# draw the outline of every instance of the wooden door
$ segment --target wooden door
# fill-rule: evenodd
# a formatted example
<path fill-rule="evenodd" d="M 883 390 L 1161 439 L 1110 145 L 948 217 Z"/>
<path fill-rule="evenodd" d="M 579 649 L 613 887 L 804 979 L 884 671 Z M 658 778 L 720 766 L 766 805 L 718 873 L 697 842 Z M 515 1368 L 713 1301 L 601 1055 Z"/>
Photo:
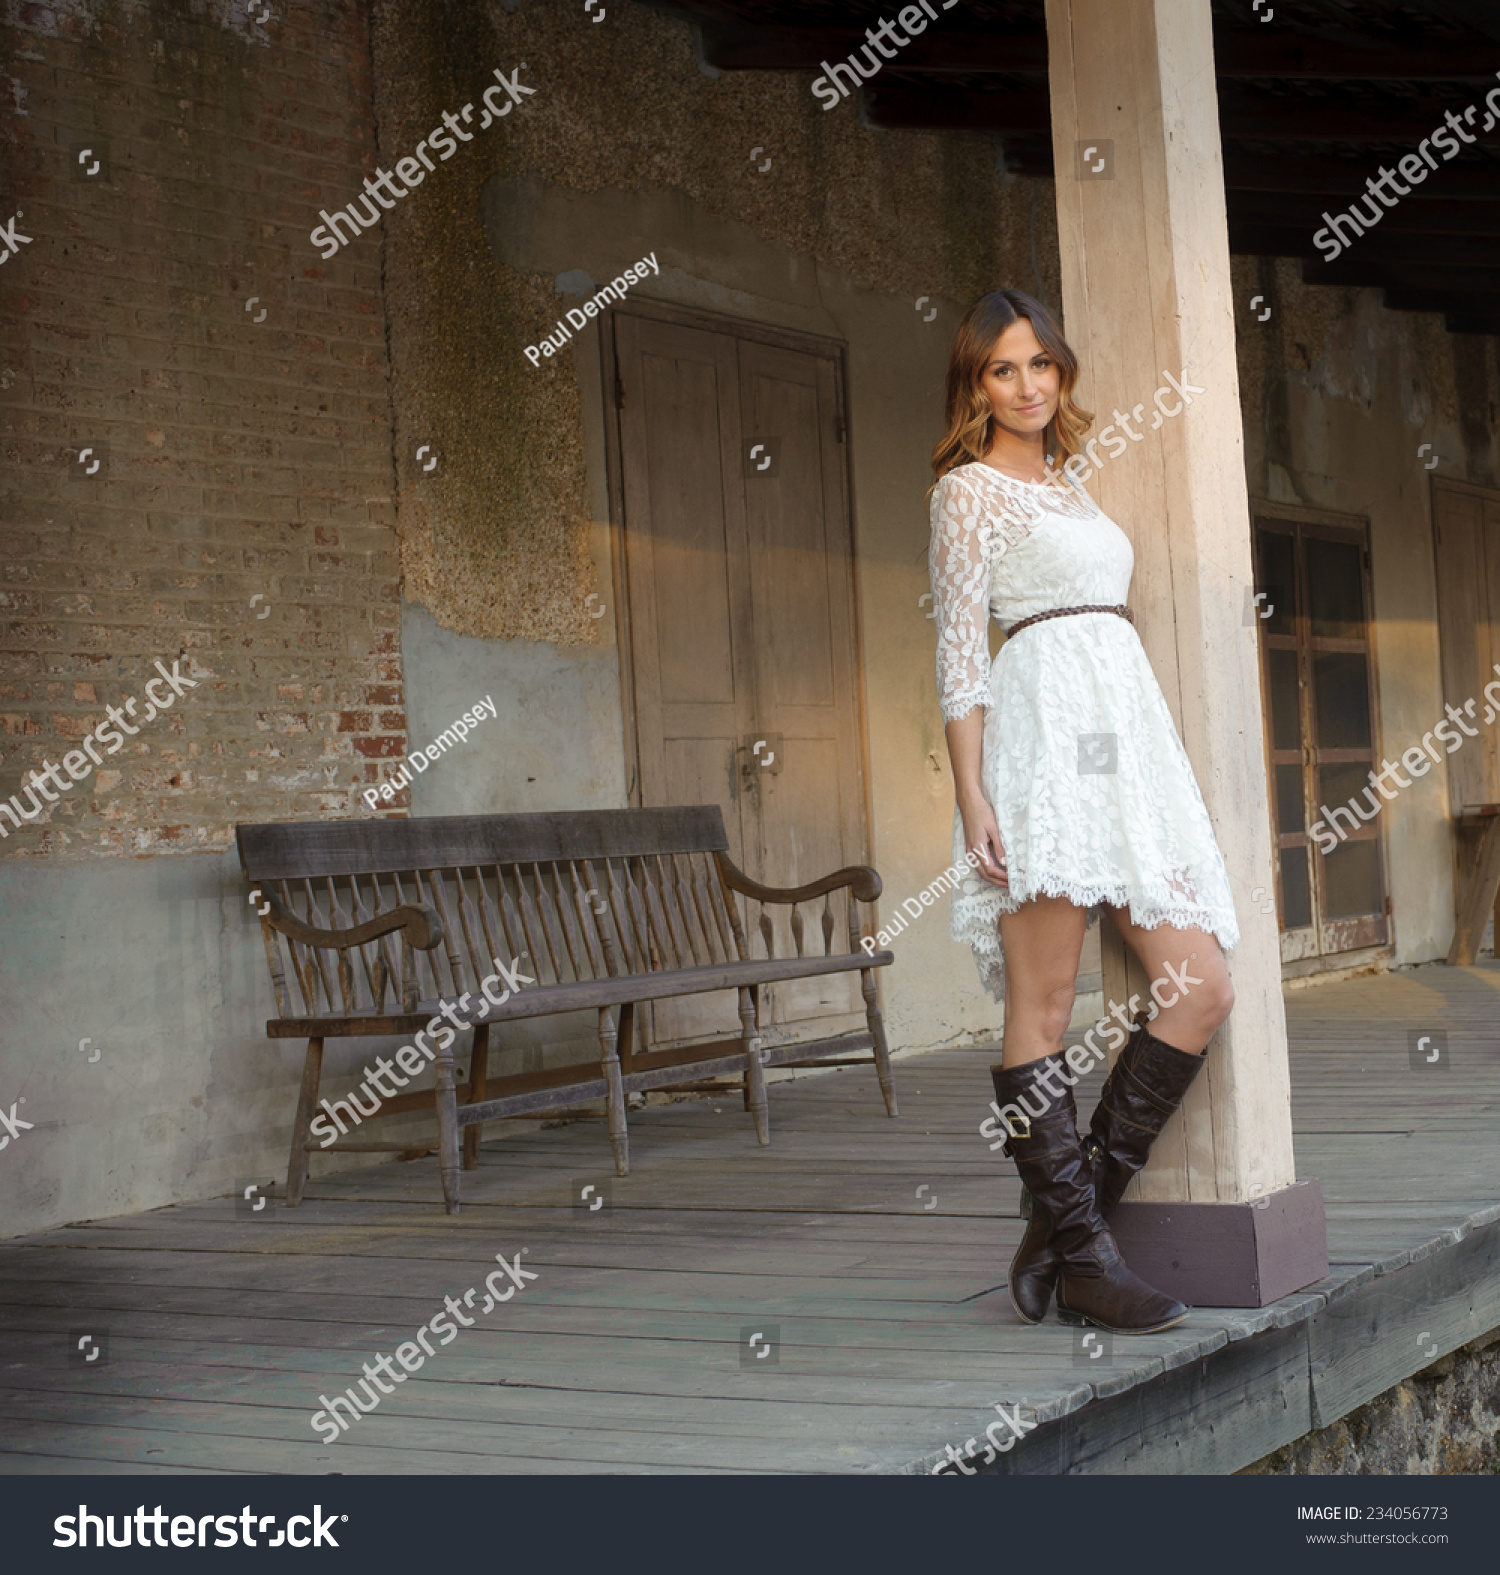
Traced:
<path fill-rule="evenodd" d="M 1381 759 L 1376 714 L 1365 528 L 1302 511 L 1268 512 L 1256 516 L 1255 563 L 1270 796 L 1283 962 L 1327 956 L 1387 943 L 1389 934 L 1382 838 L 1383 814 L 1359 814 L 1346 807 L 1354 799 L 1368 812 L 1369 774 Z"/>
<path fill-rule="evenodd" d="M 1434 538 L 1443 683 L 1446 704 L 1461 710 L 1472 704 L 1468 725 L 1478 727 L 1480 733 L 1447 757 L 1452 811 L 1456 818 L 1500 803 L 1500 739 L 1495 728 L 1483 724 L 1485 687 L 1498 677 L 1493 665 L 1500 661 L 1500 495 L 1446 483 L 1433 484 Z"/>
<path fill-rule="evenodd" d="M 835 350 L 768 342 L 747 325 L 694 318 L 690 323 L 619 311 L 614 316 L 626 619 L 640 803 L 647 805 L 718 802 L 724 811 L 736 861 L 754 879 L 791 886 L 867 857 L 851 529 L 846 492 L 839 360 Z M 773 986 L 763 994 L 763 1021 L 786 1026 L 860 1010 L 855 975 Z M 659 1044 L 739 1028 L 731 999 L 657 1007 L 653 1035 Z M 778 954 L 792 951 L 792 937 L 776 935 Z"/>
<path fill-rule="evenodd" d="M 1500 803 L 1500 738 L 1494 725 L 1497 709 L 1486 697 L 1486 688 L 1500 677 L 1496 664 L 1500 662 L 1500 495 L 1459 483 L 1433 482 L 1434 541 L 1444 703 L 1464 715 L 1463 726 L 1477 731 L 1477 737 L 1465 736 L 1463 746 L 1447 756 L 1454 835 L 1456 915 L 1455 937 L 1448 956 L 1449 964 L 1473 962 L 1489 912 L 1493 911 L 1492 947 L 1500 947 L 1500 888 L 1496 884 L 1495 814 Z"/>
<path fill-rule="evenodd" d="M 616 389 L 621 439 L 625 556 L 640 802 L 648 806 L 720 802 L 737 863 L 760 844 L 758 825 L 745 826 L 743 816 L 757 812 L 754 799 L 739 792 L 740 737 L 749 727 L 755 673 L 743 493 L 734 472 L 740 425 L 736 347 L 731 339 L 689 327 L 617 315 L 615 325 L 620 374 Z"/>
<path fill-rule="evenodd" d="M 745 509 L 754 640 L 756 727 L 780 742 L 781 769 L 756 761 L 753 751 L 742 755 L 743 781 L 755 795 L 761 841 L 758 878 L 777 885 L 795 886 L 865 858 L 852 553 L 838 412 L 837 363 L 832 359 L 741 340 L 739 346 L 741 403 L 750 451 L 761 440 L 778 440 L 775 474 L 756 469 L 763 455 L 745 465 Z M 857 976 L 848 974 L 775 985 L 768 990 L 771 1022 L 789 1022 L 856 1008 Z M 793 949 L 789 930 L 777 936 L 777 951 Z"/>

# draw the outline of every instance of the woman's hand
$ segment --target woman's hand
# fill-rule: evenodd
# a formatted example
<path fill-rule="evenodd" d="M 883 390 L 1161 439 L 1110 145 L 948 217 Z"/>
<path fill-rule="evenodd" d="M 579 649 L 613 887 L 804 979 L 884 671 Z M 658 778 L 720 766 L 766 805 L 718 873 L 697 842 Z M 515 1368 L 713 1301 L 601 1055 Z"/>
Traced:
<path fill-rule="evenodd" d="M 975 867 L 982 880 L 1008 891 L 1005 857 L 994 812 L 980 785 L 985 713 L 984 708 L 973 708 L 962 717 L 946 723 L 945 732 L 954 778 L 957 805 L 963 824 L 966 850 L 972 850 L 979 861 Z"/>
<path fill-rule="evenodd" d="M 1004 853 L 993 808 L 983 797 L 977 795 L 958 804 L 964 830 L 965 848 L 974 852 L 979 860 L 975 872 L 988 883 L 1007 890 L 1009 885 Z"/>

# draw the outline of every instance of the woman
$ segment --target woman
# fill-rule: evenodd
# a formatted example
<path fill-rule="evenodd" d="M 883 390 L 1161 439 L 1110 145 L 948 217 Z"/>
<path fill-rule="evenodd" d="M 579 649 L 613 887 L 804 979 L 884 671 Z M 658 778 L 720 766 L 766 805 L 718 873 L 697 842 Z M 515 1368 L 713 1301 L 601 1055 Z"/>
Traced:
<path fill-rule="evenodd" d="M 938 684 L 956 793 L 954 862 L 975 855 L 953 899 L 952 935 L 970 943 L 986 986 L 1005 1006 L 1002 1064 L 991 1069 L 1007 1143 L 1032 1202 L 1028 1227 L 1008 1273 L 1011 1302 L 1027 1324 L 1041 1321 L 1055 1288 L 1060 1320 L 1128 1333 L 1152 1332 L 1182 1321 L 1189 1309 L 1141 1281 L 1122 1263 L 1105 1219 L 1203 1064 L 1202 1052 L 1234 1002 L 1222 951 L 1239 940 L 1227 873 L 1182 745 L 1125 607 L 1133 565 L 1131 543 L 1086 494 L 1059 475 L 1093 421 L 1073 400 L 1079 364 L 1046 307 L 1018 291 L 998 291 L 974 303 L 956 333 L 947 382 L 947 432 L 933 453 L 931 576 L 938 631 Z M 1072 1074 L 1062 1053 L 1086 925 L 1108 905 L 1154 985 L 1149 1029 L 1138 1020 L 1106 1082 L 1087 1141 L 1078 1136 Z M 1000 620 L 1009 638 L 991 665 L 989 617 Z"/>

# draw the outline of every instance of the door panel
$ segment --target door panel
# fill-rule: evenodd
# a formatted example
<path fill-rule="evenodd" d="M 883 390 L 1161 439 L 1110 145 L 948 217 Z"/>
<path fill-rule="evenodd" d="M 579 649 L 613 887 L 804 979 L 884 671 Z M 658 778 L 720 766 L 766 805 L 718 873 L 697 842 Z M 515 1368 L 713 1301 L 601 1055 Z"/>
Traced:
<path fill-rule="evenodd" d="M 831 541 L 823 507 L 821 421 L 816 384 L 776 373 L 817 372 L 803 357 L 750 345 L 742 353 L 742 392 L 751 437 L 779 436 L 781 458 L 775 473 L 762 476 L 746 472 L 746 518 L 757 629 L 759 697 L 763 707 L 808 706 L 831 708 L 838 700 L 834 651 L 835 617 L 829 582 L 830 552 L 839 561 L 847 554 L 847 543 Z"/>
<path fill-rule="evenodd" d="M 737 761 L 739 740 L 731 735 L 717 738 L 676 738 L 666 741 L 662 775 L 675 795 L 662 803 L 696 804 L 717 802 L 724 807 L 727 828 L 738 800 Z M 738 999 L 734 991 L 679 1001 L 644 1003 L 636 1009 L 643 1036 L 654 1044 L 739 1033 Z"/>
<path fill-rule="evenodd" d="M 784 758 L 781 772 L 756 772 L 766 881 L 791 886 L 865 858 L 859 740 L 852 574 L 853 544 L 844 491 L 834 363 L 772 346 L 740 343 L 741 395 L 751 438 L 779 437 L 781 459 L 774 478 L 746 470 L 746 520 L 756 621 L 757 714 L 760 728 L 781 735 Z M 779 1025 L 860 1007 L 857 975 L 774 986 L 768 993 L 769 1020 Z M 821 952 L 820 905 L 808 911 L 804 947 Z M 790 932 L 777 938 L 778 953 L 791 944 Z"/>
<path fill-rule="evenodd" d="M 624 401 L 620 419 L 624 547 L 642 803 L 719 802 L 731 827 L 732 857 L 751 877 L 776 886 L 794 885 L 866 858 L 851 526 L 845 489 L 838 364 L 834 356 L 761 343 L 744 325 L 726 324 L 723 332 L 614 313 L 615 339 Z M 763 994 L 762 1022 L 788 1026 L 863 1011 L 856 976 L 776 987 Z M 653 1035 L 658 1043 L 738 1029 L 731 997 L 713 1004 L 671 1003 L 656 1008 Z M 822 953 L 821 903 L 805 909 L 805 949 Z M 771 941 L 780 956 L 795 950 L 783 918 Z"/>
<path fill-rule="evenodd" d="M 623 534 L 642 798 L 644 804 L 721 802 L 733 857 L 739 861 L 760 843 L 759 830 L 742 822 L 756 807 L 723 790 L 717 768 L 701 759 L 707 740 L 736 740 L 744 730 L 745 691 L 752 680 L 753 625 L 744 573 L 743 501 L 737 478 L 720 462 L 727 435 L 739 432 L 737 372 L 732 344 L 703 331 L 617 315 L 614 325 L 622 382 L 637 392 L 619 413 L 626 529 Z M 706 779 L 716 785 L 701 801 Z"/>
<path fill-rule="evenodd" d="M 738 372 L 733 343 L 703 330 L 614 314 L 614 329 L 621 385 L 631 391 L 619 413 L 625 529 L 623 536 L 641 799 L 646 806 L 718 802 L 723 810 L 731 857 L 744 868 L 747 854 L 757 855 L 761 840 L 754 796 L 739 793 L 735 766 L 752 669 L 753 623 L 745 578 L 743 497 L 736 466 L 724 461 L 739 433 Z M 738 1029 L 737 999 L 732 993 L 643 1005 L 636 1016 L 642 1041 L 658 1043 L 710 1037 Z"/>
<path fill-rule="evenodd" d="M 662 706 L 733 704 L 735 689 L 731 632 L 731 591 L 726 571 L 728 561 L 727 520 L 720 477 L 699 462 L 704 450 L 717 442 L 716 367 L 710 363 L 645 354 L 641 359 L 640 380 L 646 404 L 662 410 L 662 421 L 647 426 L 646 482 L 655 529 L 649 540 L 654 601 L 657 666 Z M 684 609 L 687 615 L 662 616 L 663 608 Z"/>
<path fill-rule="evenodd" d="M 775 839 L 767 852 L 767 862 L 777 870 L 776 884 L 799 885 L 859 859 L 846 856 L 842 827 L 857 814 L 857 807 L 838 802 L 840 781 L 855 774 L 843 769 L 836 738 L 783 734 L 789 768 L 780 775 L 761 775 L 762 823 Z M 862 1009 L 857 973 L 776 984 L 769 993 L 770 1021 L 781 1025 L 834 1012 L 854 1012 Z M 823 948 L 821 923 L 822 901 L 804 906 L 804 950 L 820 955 Z M 795 955 L 795 946 L 788 921 L 779 920 L 775 940 L 778 955 Z"/>
<path fill-rule="evenodd" d="M 1433 491 L 1435 551 L 1444 694 L 1448 704 L 1460 708 L 1482 696 L 1486 684 L 1496 678 L 1491 666 L 1500 656 L 1500 597 L 1490 583 L 1500 576 L 1500 503 L 1475 494 L 1436 484 Z M 1465 809 L 1500 802 L 1500 763 L 1494 731 L 1486 729 L 1447 758 L 1453 814 L 1460 815 Z"/>

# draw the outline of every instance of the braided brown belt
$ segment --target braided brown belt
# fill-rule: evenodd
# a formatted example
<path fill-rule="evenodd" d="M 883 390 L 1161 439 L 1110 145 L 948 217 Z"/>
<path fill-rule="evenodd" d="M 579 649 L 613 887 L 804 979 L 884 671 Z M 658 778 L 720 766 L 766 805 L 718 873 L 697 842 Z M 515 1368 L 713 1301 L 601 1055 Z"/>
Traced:
<path fill-rule="evenodd" d="M 1056 618 L 1088 613 L 1105 613 L 1114 614 L 1124 618 L 1133 625 L 1133 614 L 1127 605 L 1088 605 L 1047 611 L 1030 616 L 1020 621 L 1006 631 L 1007 640 L 1031 625 Z"/>

